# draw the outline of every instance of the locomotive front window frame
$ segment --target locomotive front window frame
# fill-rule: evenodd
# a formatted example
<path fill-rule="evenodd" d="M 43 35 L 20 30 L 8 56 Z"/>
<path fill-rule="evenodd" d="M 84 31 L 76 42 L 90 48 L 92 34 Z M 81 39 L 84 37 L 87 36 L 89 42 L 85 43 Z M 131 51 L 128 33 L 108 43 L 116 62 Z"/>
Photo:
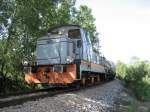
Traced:
<path fill-rule="evenodd" d="M 68 38 L 75 39 L 80 39 L 81 38 L 81 34 L 80 29 L 70 29 L 72 30 L 68 30 Z"/>

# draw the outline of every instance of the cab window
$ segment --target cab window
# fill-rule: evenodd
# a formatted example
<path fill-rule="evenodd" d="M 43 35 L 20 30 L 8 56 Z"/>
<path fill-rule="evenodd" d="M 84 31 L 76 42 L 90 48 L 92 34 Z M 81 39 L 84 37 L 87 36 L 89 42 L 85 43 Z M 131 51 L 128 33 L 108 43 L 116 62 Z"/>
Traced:
<path fill-rule="evenodd" d="M 72 30 L 68 30 L 68 37 L 72 39 L 79 39 L 81 37 L 80 30 L 81 29 L 70 29 Z"/>

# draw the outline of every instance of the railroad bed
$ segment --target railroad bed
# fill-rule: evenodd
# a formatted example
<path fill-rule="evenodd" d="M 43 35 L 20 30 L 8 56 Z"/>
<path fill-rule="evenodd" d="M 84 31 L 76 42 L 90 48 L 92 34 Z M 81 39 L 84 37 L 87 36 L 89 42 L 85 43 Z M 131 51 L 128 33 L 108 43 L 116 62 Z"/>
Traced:
<path fill-rule="evenodd" d="M 122 86 L 118 80 L 114 80 L 104 84 L 84 89 L 77 91 L 72 90 L 74 91 L 67 92 L 68 90 L 65 92 L 61 92 L 64 94 L 55 94 L 51 95 L 49 90 L 49 92 L 45 92 L 44 98 L 41 94 L 42 97 L 37 99 L 37 98 L 33 100 L 22 103 L 19 104 L 19 105 L 0 108 L 0 112 L 22 112 L 20 111 L 27 112 L 31 111 L 34 112 L 42 112 L 40 111 L 47 112 L 72 112 L 77 111 L 75 112 L 84 111 L 89 112 L 93 111 L 100 112 L 106 112 L 113 111 L 115 106 L 114 105 L 115 100 L 118 96 L 118 95 L 121 91 L 123 87 Z M 35 97 L 41 97 L 39 96 L 41 95 L 37 96 Z M 1 102 L 3 100 L 1 99 L 0 99 Z"/>
<path fill-rule="evenodd" d="M 35 90 L 29 91 L 22 93 L 24 92 L 18 93 L 17 92 L 15 96 L 14 92 L 13 95 L 4 96 L 3 98 L 1 95 L 0 100 L 0 108 L 11 106 L 12 106 L 24 103 L 25 102 L 39 99 L 40 98 L 48 97 L 52 96 L 51 97 L 55 95 L 65 93 L 80 90 L 76 88 L 69 88 L 63 87 L 65 88 L 60 87 L 58 88 L 53 88 L 47 89 Z"/>

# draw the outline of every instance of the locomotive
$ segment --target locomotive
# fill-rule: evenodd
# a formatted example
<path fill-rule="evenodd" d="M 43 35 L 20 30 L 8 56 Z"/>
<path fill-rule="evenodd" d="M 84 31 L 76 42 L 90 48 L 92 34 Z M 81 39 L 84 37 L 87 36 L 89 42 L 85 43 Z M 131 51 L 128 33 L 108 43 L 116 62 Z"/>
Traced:
<path fill-rule="evenodd" d="M 50 29 L 46 35 L 37 39 L 36 52 L 36 64 L 31 66 L 25 67 L 28 69 L 25 74 L 25 81 L 29 84 L 41 84 L 56 85 L 54 86 L 60 85 L 64 85 L 77 84 L 81 85 L 92 84 L 106 80 L 110 80 L 114 79 L 115 75 L 115 67 L 113 63 L 109 61 L 104 57 L 99 55 L 98 53 L 94 51 L 90 40 L 90 36 L 88 32 L 84 29 L 78 25 L 64 25 L 62 26 L 61 26 Z"/>

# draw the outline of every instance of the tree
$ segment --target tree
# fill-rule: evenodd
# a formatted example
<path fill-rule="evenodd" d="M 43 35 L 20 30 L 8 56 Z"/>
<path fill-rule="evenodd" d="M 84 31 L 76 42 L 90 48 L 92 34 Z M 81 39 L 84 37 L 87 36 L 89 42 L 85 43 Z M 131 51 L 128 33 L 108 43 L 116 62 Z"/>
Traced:
<path fill-rule="evenodd" d="M 22 71 L 22 62 L 23 60 L 30 61 L 34 58 L 33 52 L 35 51 L 37 38 L 38 38 L 46 34 L 48 29 L 59 25 L 70 24 L 74 23 L 78 24 L 82 26 L 87 30 L 90 31 L 92 41 L 93 43 L 97 36 L 96 28 L 94 24 L 95 19 L 94 18 L 91 13 L 91 9 L 90 9 L 86 6 L 81 6 L 79 10 L 76 10 L 75 5 L 76 0 L 41 0 L 1 0 L 0 3 L 0 79 L 3 79 L 3 86 L 0 86 L 6 88 L 7 88 L 8 84 L 7 81 L 11 82 L 12 80 L 15 83 L 19 81 L 22 83 L 23 82 Z M 12 88 L 12 86 L 10 83 L 10 88 Z M 18 85 L 16 85 L 17 89 Z M 22 80 L 19 79 L 22 78 Z M 80 21 L 83 20 L 82 22 Z"/>
<path fill-rule="evenodd" d="M 116 76 L 120 79 L 124 79 L 124 78 L 126 75 L 127 66 L 122 62 L 120 61 L 118 61 L 116 67 Z"/>
<path fill-rule="evenodd" d="M 28 61 L 32 60 L 33 55 L 32 55 L 35 50 L 36 42 L 37 38 L 45 34 L 50 27 L 53 27 L 57 25 L 70 23 L 69 22 L 70 12 L 71 7 L 75 6 L 74 5 L 75 0 L 67 0 L 63 1 L 57 0 L 58 1 L 50 0 L 28 0 L 30 1 L 22 0 L 2 0 L 0 6 L 0 55 L 0 76 L 2 77 L 3 81 L 1 81 L 5 83 L 5 87 L 7 84 L 5 81 L 6 78 L 15 79 L 15 83 L 19 79 L 17 78 L 21 73 L 22 75 L 22 69 L 21 64 L 23 60 L 27 60 Z"/>
<path fill-rule="evenodd" d="M 89 32 L 91 41 L 95 50 L 98 50 L 100 46 L 99 45 L 99 41 L 98 34 L 96 30 L 96 27 L 94 21 L 95 23 L 95 19 L 92 14 L 92 10 L 86 6 L 85 5 L 81 5 L 78 10 L 77 9 L 75 15 L 72 19 L 73 23 L 76 24 L 80 25 L 81 26 Z"/>

